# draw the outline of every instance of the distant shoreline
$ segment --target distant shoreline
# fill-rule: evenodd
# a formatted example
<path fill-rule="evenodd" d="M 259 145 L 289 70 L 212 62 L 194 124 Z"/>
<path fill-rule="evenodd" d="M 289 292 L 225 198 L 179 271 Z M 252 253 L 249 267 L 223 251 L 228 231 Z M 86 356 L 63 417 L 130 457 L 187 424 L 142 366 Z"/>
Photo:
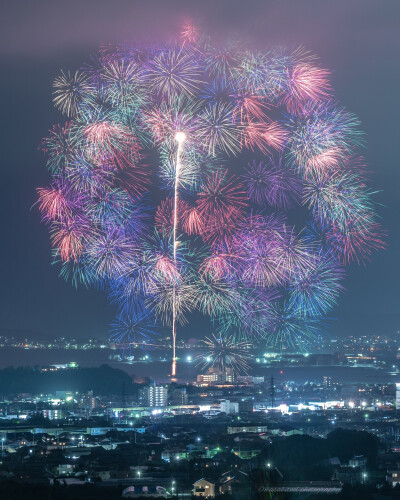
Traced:
<path fill-rule="evenodd" d="M 170 363 L 157 361 L 149 362 L 136 362 L 132 363 L 110 360 L 109 355 L 116 352 L 109 349 L 68 350 L 62 349 L 33 349 L 27 350 L 10 347 L 0 348 L 0 369 L 12 366 L 16 367 L 23 366 L 42 366 L 54 364 L 63 364 L 74 361 L 83 367 L 94 367 L 106 364 L 124 371 L 130 376 L 136 376 L 153 378 L 161 382 L 169 382 L 169 376 Z M 273 375 L 277 382 L 294 380 L 298 382 L 321 382 L 323 376 L 330 376 L 335 383 L 348 384 L 361 382 L 374 384 L 379 383 L 394 383 L 400 380 L 400 375 L 381 368 L 344 366 L 340 365 L 298 366 L 277 365 L 272 367 L 256 364 L 249 374 L 268 377 Z M 200 370 L 195 363 L 188 363 L 183 360 L 178 365 L 178 378 L 181 383 L 193 382 Z"/>

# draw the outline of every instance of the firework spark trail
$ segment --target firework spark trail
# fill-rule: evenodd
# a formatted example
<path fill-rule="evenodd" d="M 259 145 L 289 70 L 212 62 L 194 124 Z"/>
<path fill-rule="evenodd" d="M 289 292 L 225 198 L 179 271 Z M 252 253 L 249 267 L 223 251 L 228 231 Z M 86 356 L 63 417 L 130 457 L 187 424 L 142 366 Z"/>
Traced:
<path fill-rule="evenodd" d="M 184 132 L 176 132 L 175 138 L 178 144 L 176 156 L 176 173 L 174 195 L 174 204 L 173 227 L 173 252 L 175 265 L 177 265 L 177 248 L 179 244 L 177 230 L 178 232 L 178 224 L 179 188 L 179 177 L 181 157 L 181 152 L 186 136 Z M 176 291 L 174 287 L 173 302 L 172 336 L 173 338 L 173 355 L 171 371 L 171 376 L 175 378 L 177 373 L 176 368 L 176 345 L 177 327 L 176 322 L 177 318 L 176 303 Z"/>
<path fill-rule="evenodd" d="M 176 340 L 178 324 L 186 323 L 195 309 L 209 317 L 217 336 L 233 344 L 247 338 L 268 343 L 268 347 L 304 347 L 319 336 L 321 323 L 334 308 L 343 289 L 344 267 L 351 262 L 363 262 L 384 245 L 374 202 L 374 192 L 369 189 L 365 166 L 359 151 L 364 142 L 357 118 L 335 101 L 328 70 L 320 67 L 313 56 L 301 48 L 289 52 L 273 48 L 265 52 L 245 49 L 239 44 L 218 48 L 190 22 L 185 24 L 179 41 L 162 47 L 104 46 L 77 72 L 62 72 L 54 82 L 54 104 L 68 119 L 63 125 L 55 125 L 41 144 L 52 176 L 51 186 L 38 188 L 38 206 L 44 223 L 49 226 L 54 260 L 61 264 L 61 276 L 75 283 L 105 289 L 120 312 L 112 328 L 112 337 L 128 353 L 130 346 L 143 344 L 132 340 L 132 331 L 148 335 L 157 322 L 172 327 L 173 354 L 171 373 L 176 378 L 177 368 Z M 159 187 L 165 192 L 161 197 L 154 191 Z"/>

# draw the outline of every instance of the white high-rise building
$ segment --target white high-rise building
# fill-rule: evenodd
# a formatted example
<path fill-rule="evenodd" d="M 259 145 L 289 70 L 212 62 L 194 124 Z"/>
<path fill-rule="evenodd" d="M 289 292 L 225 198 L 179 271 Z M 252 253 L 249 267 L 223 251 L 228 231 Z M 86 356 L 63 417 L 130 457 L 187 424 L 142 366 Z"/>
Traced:
<path fill-rule="evenodd" d="M 168 390 L 166 386 L 153 384 L 149 386 L 149 406 L 162 407 L 163 407 L 167 406 L 168 392 Z"/>
<path fill-rule="evenodd" d="M 150 385 L 140 390 L 140 401 L 144 406 L 161 408 L 167 406 L 168 400 L 168 388 L 163 385 L 156 385 L 155 383 L 151 383 Z"/>
<path fill-rule="evenodd" d="M 396 409 L 400 409 L 400 383 L 396 383 Z"/>
<path fill-rule="evenodd" d="M 220 402 L 220 406 L 221 412 L 228 414 L 235 414 L 239 413 L 239 403 L 237 402 L 233 402 L 229 400 L 223 400 Z"/>

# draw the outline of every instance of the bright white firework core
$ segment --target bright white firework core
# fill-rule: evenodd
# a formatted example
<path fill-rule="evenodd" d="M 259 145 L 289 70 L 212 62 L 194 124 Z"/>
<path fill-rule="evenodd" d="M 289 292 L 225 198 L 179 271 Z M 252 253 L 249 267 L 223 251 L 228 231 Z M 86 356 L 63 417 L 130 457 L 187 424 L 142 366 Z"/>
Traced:
<path fill-rule="evenodd" d="M 175 140 L 179 143 L 180 143 L 184 142 L 186 138 L 186 134 L 183 132 L 177 132 L 175 136 Z"/>

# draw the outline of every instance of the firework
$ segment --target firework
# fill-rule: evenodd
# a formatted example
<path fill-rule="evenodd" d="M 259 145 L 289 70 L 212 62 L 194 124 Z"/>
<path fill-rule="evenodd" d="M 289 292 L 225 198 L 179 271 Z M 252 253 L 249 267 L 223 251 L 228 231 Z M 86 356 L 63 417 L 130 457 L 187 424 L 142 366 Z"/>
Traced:
<path fill-rule="evenodd" d="M 188 211 L 183 211 L 182 227 L 185 232 L 189 235 L 202 235 L 204 232 L 204 223 L 203 219 L 198 210 L 197 207 L 189 207 Z"/>
<path fill-rule="evenodd" d="M 57 174 L 62 173 L 69 167 L 72 166 L 79 155 L 80 151 L 80 143 L 76 133 L 76 128 L 72 126 L 71 122 L 67 122 L 64 126 L 56 125 L 49 131 L 49 136 L 42 141 L 41 149 L 48 155 L 47 165 L 51 171 Z"/>
<path fill-rule="evenodd" d="M 300 312 L 285 305 L 277 310 L 275 324 L 272 329 L 266 332 L 265 338 L 267 347 L 275 351 L 281 351 L 285 349 L 296 352 L 296 351 L 307 352 L 311 346 L 315 346 L 322 340 L 324 331 L 319 318 L 305 318 L 301 312 Z"/>
<path fill-rule="evenodd" d="M 180 274 L 180 282 L 177 284 L 168 280 L 157 281 L 156 285 L 151 295 L 147 300 L 148 305 L 155 309 L 156 318 L 164 324 L 174 327 L 177 323 L 182 324 L 187 324 L 189 314 L 195 310 L 196 306 L 196 288 L 193 282 L 193 276 L 189 273 L 184 275 Z M 170 374 L 175 376 L 176 372 Z M 172 357 L 176 360 L 176 356 Z"/>
<path fill-rule="evenodd" d="M 106 98 L 114 106 L 131 113 L 145 104 L 147 98 L 144 86 L 143 69 L 137 62 L 133 61 L 113 60 L 112 59 L 102 67 L 102 72 L 101 76 L 104 83 L 104 91 Z"/>
<path fill-rule="evenodd" d="M 197 356 L 198 365 L 202 365 L 203 369 L 207 367 L 215 367 L 224 370 L 231 368 L 237 373 L 247 373 L 250 367 L 248 362 L 251 356 L 249 350 L 251 346 L 248 342 L 238 342 L 231 336 L 219 337 L 213 334 L 209 337 L 207 337 L 202 341 L 206 351 L 205 355 Z"/>
<path fill-rule="evenodd" d="M 56 221 L 51 224 L 50 229 L 50 234 L 53 246 L 56 250 L 55 254 L 60 257 L 63 262 L 71 260 L 77 262 L 84 249 L 86 232 L 89 226 L 84 218 L 72 221 Z"/>
<path fill-rule="evenodd" d="M 200 38 L 200 33 L 198 27 L 190 22 L 186 22 L 188 23 L 185 23 L 181 32 L 181 38 L 183 41 L 183 46 L 185 43 L 194 44 L 198 42 Z"/>
<path fill-rule="evenodd" d="M 211 363 L 245 369 L 248 341 L 264 339 L 271 348 L 304 348 L 320 337 L 321 323 L 334 308 L 343 290 L 344 266 L 353 261 L 363 262 L 384 245 L 375 210 L 374 193 L 368 187 L 367 174 L 358 150 L 364 145 L 357 118 L 333 100 L 328 71 L 318 66 L 314 57 L 301 48 L 291 51 L 273 48 L 265 52 L 244 49 L 240 44 L 218 48 L 192 24 L 185 24 L 178 42 L 159 48 L 106 46 L 76 73 L 63 72 L 54 82 L 54 104 L 69 120 L 64 124 L 54 126 L 41 144 L 52 176 L 51 186 L 38 188 L 38 206 L 44 223 L 49 226 L 54 261 L 61 264 L 61 276 L 73 282 L 106 290 L 119 312 L 111 330 L 112 340 L 127 354 L 133 346 L 150 343 L 155 324 L 171 326 L 173 342 L 172 376 L 176 375 L 176 342 L 179 324 L 189 321 L 194 310 L 210 318 L 217 334 L 208 339 Z"/>
<path fill-rule="evenodd" d="M 226 217 L 231 216 L 235 213 L 241 213 L 247 204 L 246 195 L 242 186 L 234 177 L 227 178 L 227 172 L 220 174 L 214 174 L 208 181 L 204 187 L 203 191 L 199 193 L 197 205 L 200 214 L 207 220 L 217 216 Z"/>
<path fill-rule="evenodd" d="M 235 154 L 239 152 L 240 148 L 241 131 L 242 127 L 235 119 L 235 111 L 233 105 L 218 103 L 214 105 L 210 104 L 198 115 L 197 137 L 199 142 L 203 147 L 207 153 L 214 156 L 217 152 L 221 150 L 225 153 L 231 154 Z"/>
<path fill-rule="evenodd" d="M 214 274 L 210 279 L 209 275 L 204 275 L 199 277 L 196 288 L 196 307 L 204 314 L 210 316 L 211 319 L 215 318 L 225 313 L 229 313 L 234 311 L 241 307 L 241 297 L 237 290 L 228 283 L 223 280 L 217 280 Z"/>
<path fill-rule="evenodd" d="M 265 154 L 270 154 L 273 149 L 280 151 L 283 149 L 288 136 L 288 131 L 278 123 L 272 122 L 268 124 L 261 122 L 249 121 L 244 125 L 243 138 L 244 147 L 251 149 L 253 151 L 258 149 Z"/>
<path fill-rule="evenodd" d="M 287 168 L 283 168 L 281 156 L 277 162 L 271 157 L 268 162 L 258 162 L 254 161 L 247 167 L 243 176 L 243 180 L 247 187 L 248 198 L 260 207 L 267 205 L 286 211 L 294 205 L 299 203 L 301 197 L 302 189 L 301 181 L 291 172 Z"/>
<path fill-rule="evenodd" d="M 331 87 L 329 81 L 329 71 L 309 64 L 299 64 L 288 70 L 288 77 L 286 80 L 287 87 L 281 101 L 287 106 L 288 111 L 301 112 L 304 104 L 310 101 L 316 102 L 328 99 L 331 94 Z"/>
<path fill-rule="evenodd" d="M 302 266 L 298 271 L 294 273 L 293 278 L 289 286 L 289 294 L 288 307 L 297 310 L 299 314 L 305 317 L 319 317 L 324 315 L 335 305 L 340 293 L 343 289 L 341 282 L 344 277 L 344 270 L 332 256 L 320 254 L 309 259 L 307 265 Z"/>
<path fill-rule="evenodd" d="M 160 205 L 157 208 L 155 219 L 155 225 L 158 230 L 163 233 L 170 233 L 173 228 L 174 224 L 174 198 L 168 198 L 161 201 Z M 178 200 L 177 204 L 178 206 L 178 211 L 180 215 L 181 219 L 182 226 L 186 226 L 188 224 L 187 220 L 190 214 L 190 207 L 188 203 L 182 200 Z"/>
<path fill-rule="evenodd" d="M 246 221 L 241 224 L 241 229 L 235 233 L 233 245 L 239 257 L 240 268 L 243 281 L 252 287 L 270 287 L 285 283 L 286 273 L 283 256 L 283 249 L 284 239 L 282 234 L 284 229 L 281 221 L 273 217 L 266 218 L 259 216 Z"/>
<path fill-rule="evenodd" d="M 49 221 L 60 220 L 64 218 L 71 219 L 74 213 L 79 210 L 81 203 L 76 194 L 70 185 L 62 179 L 61 180 L 57 180 L 48 188 L 38 188 L 37 190 L 39 198 L 39 209 L 41 212 L 45 221 Z"/>
<path fill-rule="evenodd" d="M 122 350 L 122 357 L 127 357 L 132 355 L 132 350 L 136 347 L 146 348 L 153 340 L 156 334 L 156 330 L 154 326 L 154 320 L 147 310 L 143 309 L 140 303 L 134 303 L 122 310 L 111 324 L 110 333 L 110 341 Z"/>
<path fill-rule="evenodd" d="M 70 117 L 74 117 L 78 113 L 79 106 L 92 91 L 92 88 L 88 76 L 81 72 L 77 71 L 73 74 L 61 71 L 61 75 L 54 80 L 53 86 L 55 90 L 53 93 L 55 106 L 63 113 Z"/>
<path fill-rule="evenodd" d="M 205 275 L 214 280 L 222 280 L 220 279 L 229 280 L 235 273 L 235 257 L 228 249 L 219 251 L 215 249 L 213 254 L 207 257 L 203 262 L 200 268 L 200 272 Z"/>
<path fill-rule="evenodd" d="M 355 116 L 341 107 L 337 106 L 329 101 L 326 102 L 309 103 L 305 106 L 300 116 L 291 116 L 290 121 L 290 125 L 292 132 L 290 140 L 290 157 L 294 167 L 304 172 L 308 178 L 308 168 L 313 165 L 316 158 L 321 158 L 321 155 L 330 155 L 334 152 L 343 155 L 350 155 L 355 146 L 362 144 L 362 135 L 358 129 L 359 121 Z"/>
<path fill-rule="evenodd" d="M 162 51 L 151 60 L 148 65 L 145 77 L 146 82 L 148 83 L 152 92 L 171 104 L 176 99 L 182 94 L 186 96 L 193 96 L 201 82 L 201 69 L 194 58 L 182 49 L 169 49 L 171 50 Z"/>
<path fill-rule="evenodd" d="M 88 265 L 92 268 L 95 275 L 101 278 L 122 276 L 125 272 L 127 263 L 135 259 L 135 253 L 129 238 L 115 230 L 103 233 L 96 233 L 90 237 L 87 246 Z"/>

